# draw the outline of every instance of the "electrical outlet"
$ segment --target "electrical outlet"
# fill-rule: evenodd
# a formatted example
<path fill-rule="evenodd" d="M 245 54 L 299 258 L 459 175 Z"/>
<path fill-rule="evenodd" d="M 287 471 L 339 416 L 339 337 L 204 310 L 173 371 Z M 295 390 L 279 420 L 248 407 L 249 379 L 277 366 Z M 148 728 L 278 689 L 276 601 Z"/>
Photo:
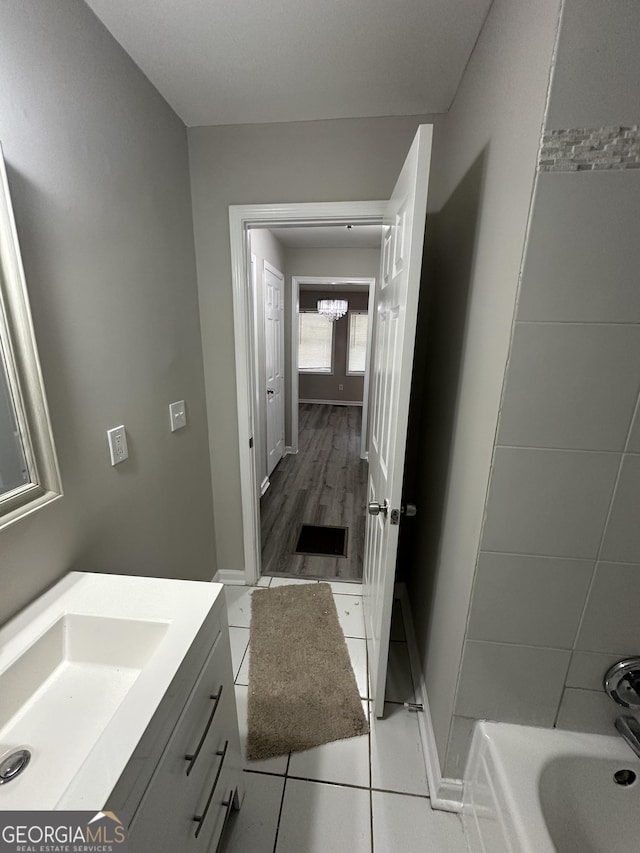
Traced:
<path fill-rule="evenodd" d="M 338 389 L 339 391 L 343 391 L 344 390 L 344 386 L 343 384 L 339 384 Z"/>
<path fill-rule="evenodd" d="M 114 466 L 122 462 L 128 458 L 128 450 L 125 426 L 123 425 L 108 430 L 107 433 L 108 444 L 110 453 L 111 465 Z"/>
<path fill-rule="evenodd" d="M 186 408 L 184 400 L 172 403 L 169 407 L 170 411 L 170 424 L 172 432 L 185 427 L 187 423 Z"/>

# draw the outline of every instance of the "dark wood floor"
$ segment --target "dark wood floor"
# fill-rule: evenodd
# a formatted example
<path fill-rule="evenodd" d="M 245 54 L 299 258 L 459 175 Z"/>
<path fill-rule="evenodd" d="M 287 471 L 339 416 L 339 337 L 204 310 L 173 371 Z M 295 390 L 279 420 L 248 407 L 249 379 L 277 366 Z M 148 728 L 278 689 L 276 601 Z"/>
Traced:
<path fill-rule="evenodd" d="M 261 502 L 262 574 L 316 578 L 336 578 L 355 581 L 362 581 L 367 471 L 367 463 L 360 458 L 361 407 L 301 404 L 299 408 L 299 453 L 283 458 L 270 476 L 271 484 Z M 343 558 L 297 555 L 294 551 L 302 523 L 348 527 L 348 556 Z"/>

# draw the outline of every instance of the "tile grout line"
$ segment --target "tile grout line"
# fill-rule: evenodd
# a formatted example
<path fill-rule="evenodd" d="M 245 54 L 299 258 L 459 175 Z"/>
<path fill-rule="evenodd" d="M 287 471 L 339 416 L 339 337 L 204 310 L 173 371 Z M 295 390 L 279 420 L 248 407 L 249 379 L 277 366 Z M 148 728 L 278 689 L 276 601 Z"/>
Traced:
<path fill-rule="evenodd" d="M 243 772 L 257 775 L 274 777 L 275 778 L 284 778 L 284 774 L 273 771 L 260 770 L 255 768 L 251 768 L 243 767 Z"/>
<path fill-rule="evenodd" d="M 414 792 L 400 791 L 384 788 L 372 787 L 372 792 L 380 793 L 384 793 L 391 794 L 395 796 L 411 797 L 415 799 L 421 800 L 430 801 L 431 798 L 429 794 L 418 794 Z"/>
<path fill-rule="evenodd" d="M 281 800 L 274 840 L 273 853 L 276 853 L 281 822 L 282 815 L 287 784 L 287 775 L 290 759 L 290 754 L 289 754 L 285 771 Z"/>
<path fill-rule="evenodd" d="M 234 680 L 234 686 L 249 686 L 247 685 L 240 685 L 238 682 L 238 678 L 240 677 L 240 673 L 246 656 L 248 652 L 249 646 L 249 641 L 247 641 L 246 647 L 241 659 L 237 674 Z"/>
<path fill-rule="evenodd" d="M 604 545 L 622 472 L 626 451 L 628 447 L 640 400 L 639 394 L 627 433 L 624 448 L 620 454 L 617 471 L 601 536 L 595 558 L 590 581 L 582 608 L 580 618 L 574 635 L 568 664 L 563 683 L 562 693 L 555 714 L 553 727 L 556 729 L 567 689 L 567 680 L 572 665 L 575 652 L 583 650 L 576 648 L 584 622 L 594 586 L 599 565 L 602 561 L 602 552 Z"/>
<path fill-rule="evenodd" d="M 607 531 L 613 510 L 614 503 L 621 475 L 625 455 L 623 450 L 620 455 L 616 477 L 614 483 L 604 524 L 595 558 L 590 582 L 583 606 L 580 618 L 572 644 L 571 653 L 572 659 L 578 641 L 595 581 L 599 562 L 601 562 L 602 552 Z"/>
<path fill-rule="evenodd" d="M 292 780 L 318 784 L 325 785 L 332 787 L 346 788 L 356 790 L 367 791 L 371 790 L 370 786 L 347 783 L 343 783 L 330 780 L 292 774 L 288 774 L 287 778 Z"/>

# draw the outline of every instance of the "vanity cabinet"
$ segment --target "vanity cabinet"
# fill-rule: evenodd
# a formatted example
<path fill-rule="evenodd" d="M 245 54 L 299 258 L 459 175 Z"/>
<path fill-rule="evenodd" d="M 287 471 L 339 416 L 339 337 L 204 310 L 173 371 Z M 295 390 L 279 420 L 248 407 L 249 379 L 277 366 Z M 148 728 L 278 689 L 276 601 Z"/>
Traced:
<path fill-rule="evenodd" d="M 129 848 L 132 853 L 170 853 L 197 851 L 212 853 L 217 849 L 228 815 L 233 808 L 239 808 L 242 800 L 240 748 L 228 629 L 224 596 L 222 592 L 216 600 L 104 807 L 129 821 Z"/>

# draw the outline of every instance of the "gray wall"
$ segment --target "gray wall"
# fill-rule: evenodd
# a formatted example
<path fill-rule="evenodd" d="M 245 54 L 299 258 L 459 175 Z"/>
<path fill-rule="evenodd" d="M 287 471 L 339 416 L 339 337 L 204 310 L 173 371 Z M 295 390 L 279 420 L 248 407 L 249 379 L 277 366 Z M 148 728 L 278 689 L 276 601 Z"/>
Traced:
<path fill-rule="evenodd" d="M 424 397 L 416 501 L 421 517 L 416 520 L 411 573 L 408 583 L 441 766 L 446 756 L 489 475 L 503 379 L 509 348 L 510 337 L 558 16 L 559 0 L 531 4 L 525 0 L 495 0 L 468 66 L 450 113 L 445 118 L 432 168 L 439 184 L 437 213 L 427 218 L 427 291 L 432 293 L 430 304 L 422 304 L 421 335 L 427 341 L 417 349 L 421 360 L 415 375 L 424 377 L 419 389 Z"/>
<path fill-rule="evenodd" d="M 334 322 L 333 371 L 331 375 L 318 374 L 299 372 L 299 399 L 310 401 L 363 402 L 364 376 L 347 375 L 347 362 L 349 327 L 348 314 Z M 368 294 L 363 292 L 344 291 L 336 292 L 326 292 L 301 292 L 299 302 L 300 310 L 316 311 L 318 299 L 345 298 L 348 302 L 349 310 L 368 310 Z M 339 385 L 343 386 L 341 391 Z"/>
<path fill-rule="evenodd" d="M 84 4 L 73 0 L 6 0 L 0 6 L 0 127 L 65 493 L 63 498 L 0 533 L 0 623 L 69 569 L 208 579 L 215 573 L 212 509 L 185 127 Z M 123 423 L 127 426 L 131 459 L 117 468 L 110 468 L 104 430 Z M 185 398 L 190 426 L 175 434 L 169 433 L 168 403 Z"/>
<path fill-rule="evenodd" d="M 258 475 L 258 488 L 267 476 L 267 456 L 266 381 L 260 381 L 260 377 L 265 378 L 266 372 L 264 295 L 263 274 L 265 261 L 282 273 L 286 282 L 285 257 L 284 248 L 278 239 L 267 229 L 253 229 L 249 232 L 251 252 L 256 257 L 256 291 L 255 295 L 256 343 L 256 356 L 258 376 L 257 399 L 257 417 L 259 425 L 260 441 L 256 441 L 256 467 Z M 289 382 L 288 378 L 289 374 L 285 367 L 285 408 Z M 288 348 L 285 329 L 285 355 Z M 285 299 L 286 283 L 282 294 Z M 285 315 L 287 310 L 288 300 L 285 304 Z"/>
<path fill-rule="evenodd" d="M 300 249 L 286 248 L 287 263 L 290 276 L 323 276 L 339 278 L 358 277 L 373 278 L 378 279 L 380 271 L 380 250 L 376 248 L 365 249 L 349 248 L 314 248 Z"/>
<path fill-rule="evenodd" d="M 234 355 L 232 290 L 228 216 L 228 205 L 237 204 L 382 199 L 390 195 L 419 123 L 434 119 L 418 116 L 274 124 L 189 128 L 189 142 L 200 311 L 209 419 L 209 432 L 216 530 L 225 532 L 217 537 L 218 568 L 242 571 L 244 566 L 242 534 Z M 434 143 L 438 145 L 438 123 Z"/>
<path fill-rule="evenodd" d="M 542 157 L 544 172 L 539 175 L 505 385 L 484 528 L 467 633 L 447 767 L 450 775 L 460 775 L 472 718 L 487 717 L 507 721 L 609 733 L 620 710 L 601 690 L 603 674 L 620 657 L 637 654 L 640 646 L 640 526 L 637 519 L 640 502 L 640 295 L 639 282 L 640 164 L 625 155 L 633 144 L 640 153 L 640 68 L 637 51 L 640 11 L 637 3 L 619 0 L 604 5 L 595 0 L 567 0 L 559 42 Z M 619 142 L 594 152 L 593 138 L 614 135 Z"/>

